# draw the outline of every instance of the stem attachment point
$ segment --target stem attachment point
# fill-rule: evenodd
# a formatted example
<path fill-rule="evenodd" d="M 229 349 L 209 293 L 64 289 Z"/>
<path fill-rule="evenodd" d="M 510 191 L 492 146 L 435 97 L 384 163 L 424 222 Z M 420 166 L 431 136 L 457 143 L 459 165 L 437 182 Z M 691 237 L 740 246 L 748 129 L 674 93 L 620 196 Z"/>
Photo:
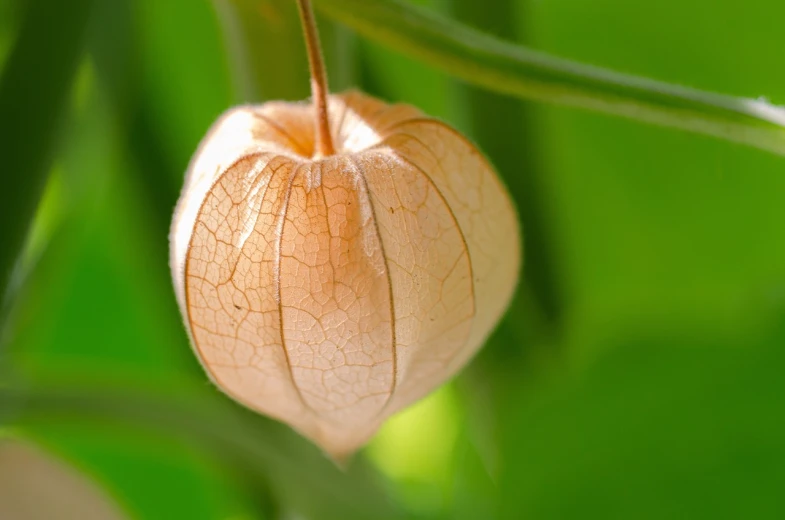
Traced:
<path fill-rule="evenodd" d="M 322 157 L 336 154 L 330 130 L 328 112 L 327 96 L 329 92 L 323 58 L 316 24 L 310 0 L 298 0 L 298 6 L 304 34 L 310 69 L 312 94 L 315 118 L 315 144 L 314 157 Z"/>

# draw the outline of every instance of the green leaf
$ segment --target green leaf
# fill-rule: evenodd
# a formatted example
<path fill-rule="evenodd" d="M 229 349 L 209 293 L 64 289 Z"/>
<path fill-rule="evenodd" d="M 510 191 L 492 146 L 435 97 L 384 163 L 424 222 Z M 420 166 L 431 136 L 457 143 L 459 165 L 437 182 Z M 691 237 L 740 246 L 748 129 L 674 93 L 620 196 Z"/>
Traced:
<path fill-rule="evenodd" d="M 3 187 L 0 193 L 0 303 L 4 301 L 12 270 L 29 229 L 47 177 L 58 125 L 77 68 L 93 0 L 77 0 L 66 2 L 58 0 L 34 0 L 27 5 L 22 27 L 4 69 L 0 85 L 0 156 L 3 162 Z M 0 317 L 0 331 L 3 324 Z"/>
<path fill-rule="evenodd" d="M 763 100 L 754 100 L 707 92 L 616 72 L 555 57 L 521 46 L 507 43 L 449 20 L 437 14 L 399 0 L 318 0 L 317 5 L 327 14 L 357 30 L 362 35 L 419 58 L 470 83 L 515 96 L 601 112 L 711 136 L 751 146 L 785 156 L 785 108 L 774 106 Z"/>

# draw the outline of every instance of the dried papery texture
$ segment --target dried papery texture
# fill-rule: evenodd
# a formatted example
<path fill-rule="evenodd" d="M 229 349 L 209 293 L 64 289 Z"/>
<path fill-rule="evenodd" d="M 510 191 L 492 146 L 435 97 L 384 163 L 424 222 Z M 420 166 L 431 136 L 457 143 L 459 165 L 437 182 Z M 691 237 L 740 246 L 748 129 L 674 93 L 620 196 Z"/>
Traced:
<path fill-rule="evenodd" d="M 190 166 L 171 232 L 171 262 L 177 295 L 195 351 L 212 379 L 224 392 L 250 408 L 286 422 L 337 458 L 352 453 L 369 439 L 386 418 L 430 392 L 455 374 L 482 344 L 503 313 L 515 289 L 519 264 L 519 226 L 508 194 L 483 156 L 454 130 L 407 105 L 389 105 L 354 91 L 328 99 L 336 154 L 314 159 L 313 109 L 310 105 L 277 102 L 231 109 L 210 131 Z"/>

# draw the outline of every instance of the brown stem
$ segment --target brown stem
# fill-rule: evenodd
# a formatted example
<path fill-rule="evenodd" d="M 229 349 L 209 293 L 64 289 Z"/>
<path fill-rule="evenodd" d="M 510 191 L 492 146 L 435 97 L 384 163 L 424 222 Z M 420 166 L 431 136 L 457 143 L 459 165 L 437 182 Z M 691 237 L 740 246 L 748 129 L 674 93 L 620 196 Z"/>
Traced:
<path fill-rule="evenodd" d="M 304 33 L 310 68 L 312 94 L 315 112 L 315 157 L 332 156 L 335 152 L 329 125 L 327 98 L 328 88 L 326 74 L 315 20 L 310 0 L 297 0 Z"/>

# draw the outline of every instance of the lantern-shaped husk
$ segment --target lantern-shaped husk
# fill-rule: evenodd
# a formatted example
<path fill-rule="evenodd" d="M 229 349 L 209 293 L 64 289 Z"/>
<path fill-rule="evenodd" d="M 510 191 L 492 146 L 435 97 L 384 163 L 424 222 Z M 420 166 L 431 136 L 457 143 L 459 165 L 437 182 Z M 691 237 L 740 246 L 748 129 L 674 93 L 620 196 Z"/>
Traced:
<path fill-rule="evenodd" d="M 519 265 L 519 229 L 511 199 L 488 162 L 465 138 L 444 124 L 407 105 L 389 105 L 355 91 L 328 98 L 336 154 L 314 159 L 313 106 L 279 102 L 231 109 L 215 124 L 192 161 L 171 230 L 171 262 L 177 295 L 195 351 L 209 375 L 221 390 L 250 408 L 286 422 L 337 458 L 351 453 L 368 440 L 386 418 L 420 398 L 455 374 L 481 346 L 507 307 L 516 284 Z"/>

